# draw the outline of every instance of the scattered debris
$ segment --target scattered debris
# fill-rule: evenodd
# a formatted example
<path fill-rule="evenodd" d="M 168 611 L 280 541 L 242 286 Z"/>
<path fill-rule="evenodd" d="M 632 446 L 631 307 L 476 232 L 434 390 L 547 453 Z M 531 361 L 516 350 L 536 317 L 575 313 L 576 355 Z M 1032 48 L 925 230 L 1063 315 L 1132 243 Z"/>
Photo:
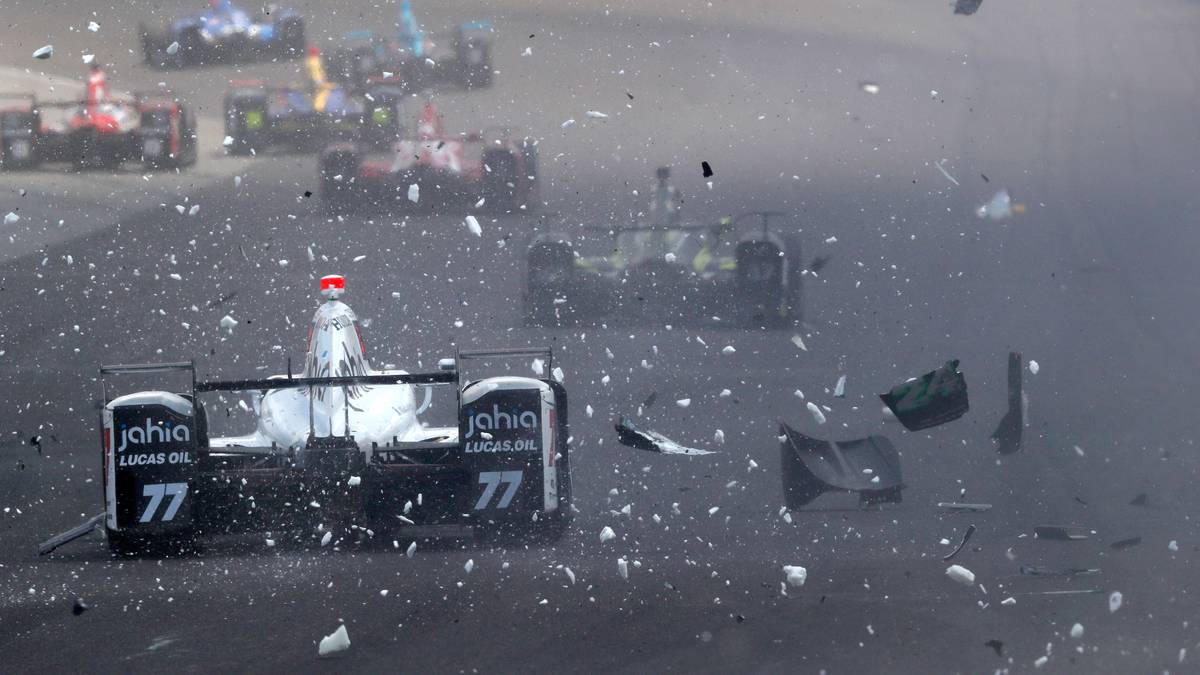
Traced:
<path fill-rule="evenodd" d="M 9 211 L 4 218 L 4 225 L 10 225 L 15 223 L 20 220 L 20 216 L 14 212 Z"/>
<path fill-rule="evenodd" d="M 791 338 L 791 342 L 797 347 L 803 351 L 808 351 L 808 350 L 801 336 L 799 335 L 793 335 Z"/>
<path fill-rule="evenodd" d="M 947 161 L 943 159 L 944 160 L 935 161 L 934 164 L 935 166 L 942 174 L 945 177 L 956 186 L 960 186 L 959 181 L 953 176 L 942 166 L 942 162 Z"/>
<path fill-rule="evenodd" d="M 1019 574 L 1027 576 L 1065 576 L 1069 577 L 1099 575 L 1101 570 L 1097 568 L 1053 568 L 1037 565 L 1021 565 L 1019 568 Z"/>
<path fill-rule="evenodd" d="M 90 608 L 83 600 L 82 598 L 76 598 L 73 604 L 72 612 L 74 616 L 79 616 Z"/>
<path fill-rule="evenodd" d="M 787 583 L 793 587 L 801 587 L 806 583 L 807 575 L 807 569 L 801 566 L 784 565 L 782 569 L 786 576 Z"/>
<path fill-rule="evenodd" d="M 608 118 L 608 114 L 598 111 L 590 110 L 585 112 L 585 115 L 590 118 L 597 119 L 604 119 Z"/>
<path fill-rule="evenodd" d="M 943 367 L 896 386 L 880 397 L 888 408 L 909 431 L 916 431 L 940 425 L 957 419 L 968 411 L 969 405 L 965 377 L 958 369 L 958 360 L 950 360 Z"/>
<path fill-rule="evenodd" d="M 234 327 L 238 325 L 238 321 L 229 315 L 224 315 L 219 323 L 220 327 L 228 330 L 232 334 Z"/>
<path fill-rule="evenodd" d="M 945 572 L 948 577 L 959 583 L 969 587 L 974 585 L 975 581 L 975 577 L 974 573 L 962 566 L 956 564 L 948 567 Z"/>
<path fill-rule="evenodd" d="M 417 203 L 419 202 L 419 185 L 415 183 L 409 185 L 407 192 L 407 198 L 410 202 Z"/>
<path fill-rule="evenodd" d="M 1084 628 L 1081 623 L 1076 622 L 1072 627 L 1070 631 L 1070 636 L 1075 639 L 1078 639 L 1082 637 L 1084 633 Z"/>
<path fill-rule="evenodd" d="M 1119 540 L 1111 543 L 1110 548 L 1117 550 L 1129 548 L 1139 545 L 1142 541 L 1142 537 L 1138 536 L 1128 538 Z"/>
<path fill-rule="evenodd" d="M 347 650 L 351 644 L 344 624 L 338 627 L 333 633 L 321 639 L 318 650 L 318 655 L 323 656 Z"/>
<path fill-rule="evenodd" d="M 1015 214 L 1023 214 L 1026 209 L 1025 205 L 1018 203 L 1014 204 L 1007 190 L 999 190 L 990 201 L 976 208 L 976 215 L 980 218 L 989 218 L 993 220 L 1005 220 Z"/>
<path fill-rule="evenodd" d="M 46 60 L 52 57 L 54 50 L 52 45 L 46 45 L 39 48 L 32 53 L 33 58 L 41 60 Z"/>
<path fill-rule="evenodd" d="M 1123 597 L 1122 593 L 1118 591 L 1113 591 L 1109 597 L 1109 609 L 1110 613 L 1114 613 L 1119 610 L 1123 603 Z"/>
<path fill-rule="evenodd" d="M 806 403 L 806 407 L 818 425 L 826 424 L 826 419 L 820 408 L 814 403 L 810 401 Z"/>
<path fill-rule="evenodd" d="M 1008 358 L 1008 410 L 991 436 L 993 440 L 997 441 L 997 449 L 1000 454 L 1011 454 L 1020 450 L 1023 435 L 1024 421 L 1024 413 L 1022 379 L 1021 352 L 1010 352 Z"/>
<path fill-rule="evenodd" d="M 845 398 L 845 386 L 847 377 L 844 374 L 839 377 L 835 386 L 834 393 L 835 398 Z"/>
<path fill-rule="evenodd" d="M 781 466 L 786 505 L 791 509 L 796 509 L 809 503 L 828 490 L 857 492 L 862 505 L 901 501 L 901 491 L 904 487 L 898 454 L 888 439 L 878 436 L 839 442 L 820 440 L 806 436 L 781 423 Z M 872 473 L 864 473 L 868 468 Z"/>
<path fill-rule="evenodd" d="M 1060 541 L 1066 541 L 1085 540 L 1089 538 L 1088 533 L 1078 528 L 1070 528 L 1059 526 L 1035 526 L 1034 531 L 1035 538 L 1043 540 Z"/>
<path fill-rule="evenodd" d="M 714 175 L 714 174 L 708 161 L 702 161 L 701 164 L 702 171 L 702 175 L 704 178 L 708 178 Z"/>
<path fill-rule="evenodd" d="M 467 215 L 464 221 L 469 231 L 477 237 L 482 237 L 482 231 L 478 220 L 472 215 Z"/>
<path fill-rule="evenodd" d="M 1003 658 L 1003 649 L 1004 643 L 999 640 L 992 639 L 984 643 L 984 646 L 988 647 L 994 650 L 998 657 Z"/>
<path fill-rule="evenodd" d="M 623 558 L 619 558 L 617 562 L 618 564 L 618 572 L 622 579 L 628 580 L 629 575 L 628 568 L 628 561 Z"/>
<path fill-rule="evenodd" d="M 682 446 L 654 431 L 638 429 L 629 417 L 621 416 L 615 427 L 619 442 L 628 447 L 666 454 L 689 455 L 704 455 L 713 454 L 715 452 Z"/>
<path fill-rule="evenodd" d="M 966 530 L 958 546 L 949 554 L 943 557 L 943 561 L 949 561 L 959 553 L 965 546 L 976 530 L 976 526 L 971 523 Z"/>
<path fill-rule="evenodd" d="M 967 16 L 974 14 L 979 8 L 983 0 L 956 0 L 954 14 L 969 15 Z"/>
<path fill-rule="evenodd" d="M 1035 360 L 1031 359 L 1028 363 L 1028 367 L 1031 374 L 1037 375 L 1040 370 L 1040 364 Z"/>
<path fill-rule="evenodd" d="M 1140 493 L 1128 503 L 1131 505 L 1138 506 L 1146 506 L 1148 497 L 1146 493 Z"/>
<path fill-rule="evenodd" d="M 616 538 L 616 534 L 610 526 L 604 526 L 601 531 L 599 536 L 601 543 L 604 543 L 611 540 Z"/>
<path fill-rule="evenodd" d="M 985 512 L 992 508 L 992 504 L 979 504 L 950 502 L 939 502 L 936 506 L 950 511 L 965 512 Z"/>
<path fill-rule="evenodd" d="M 876 83 L 867 81 L 859 82 L 860 89 L 866 93 L 874 95 L 880 93 L 880 86 Z"/>

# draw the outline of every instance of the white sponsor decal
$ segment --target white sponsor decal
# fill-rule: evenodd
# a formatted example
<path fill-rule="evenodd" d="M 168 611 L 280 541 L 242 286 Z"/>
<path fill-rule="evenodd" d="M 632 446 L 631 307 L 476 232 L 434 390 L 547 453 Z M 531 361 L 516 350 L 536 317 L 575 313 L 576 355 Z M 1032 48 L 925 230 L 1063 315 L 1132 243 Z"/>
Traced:
<path fill-rule="evenodd" d="M 531 411 L 507 413 L 500 410 L 499 405 L 493 405 L 493 411 L 476 413 L 468 417 L 468 428 L 464 438 L 471 438 L 479 431 L 513 430 L 526 429 L 537 429 L 539 425 L 539 419 L 537 414 Z"/>
<path fill-rule="evenodd" d="M 117 452 L 124 452 L 129 445 L 136 445 L 177 442 L 190 442 L 190 429 L 184 424 L 172 426 L 168 423 L 160 427 L 147 417 L 143 426 L 125 427 L 120 430 L 120 442 L 117 448 Z"/>

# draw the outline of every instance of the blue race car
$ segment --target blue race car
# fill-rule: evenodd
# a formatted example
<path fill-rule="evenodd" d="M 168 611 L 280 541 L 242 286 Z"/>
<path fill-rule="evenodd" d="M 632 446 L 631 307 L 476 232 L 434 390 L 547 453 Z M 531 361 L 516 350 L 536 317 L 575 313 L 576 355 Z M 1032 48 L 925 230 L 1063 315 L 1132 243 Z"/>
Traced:
<path fill-rule="evenodd" d="M 402 81 L 410 93 L 440 82 L 456 83 L 467 89 L 491 86 L 493 77 L 492 58 L 493 26 L 487 21 L 473 21 L 460 24 L 444 37 L 432 38 L 419 26 L 409 0 L 402 0 L 396 33 L 392 35 L 381 34 L 369 29 L 349 32 L 344 37 L 344 45 L 327 56 L 327 68 L 333 80 L 361 89 L 373 76 Z"/>
<path fill-rule="evenodd" d="M 186 16 L 169 22 L 162 29 L 154 30 L 141 23 L 139 30 L 144 58 L 147 64 L 160 68 L 177 68 L 223 61 L 234 61 L 270 57 L 295 58 L 304 53 L 306 43 L 303 17 L 292 10 L 269 4 L 254 16 L 237 7 L 229 0 L 210 0 L 210 8 L 206 11 Z"/>

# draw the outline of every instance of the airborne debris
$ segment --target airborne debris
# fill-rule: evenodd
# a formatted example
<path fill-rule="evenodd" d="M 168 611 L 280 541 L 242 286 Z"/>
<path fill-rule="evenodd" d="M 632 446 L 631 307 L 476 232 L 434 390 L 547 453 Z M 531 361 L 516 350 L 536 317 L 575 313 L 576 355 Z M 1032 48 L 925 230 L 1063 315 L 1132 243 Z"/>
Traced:
<path fill-rule="evenodd" d="M 41 60 L 46 60 L 52 57 L 54 50 L 53 45 L 46 45 L 39 48 L 32 53 L 33 58 Z"/>
<path fill-rule="evenodd" d="M 806 407 L 818 425 L 826 424 L 826 420 L 825 416 L 819 407 L 813 402 L 810 401 L 806 403 Z"/>
<path fill-rule="evenodd" d="M 1028 363 L 1028 367 L 1031 374 L 1036 375 L 1039 373 L 1040 367 L 1037 361 L 1031 359 Z"/>
<path fill-rule="evenodd" d="M 695 456 L 713 454 L 715 452 L 682 446 L 657 432 L 637 428 L 629 417 L 621 416 L 615 426 L 620 444 L 628 447 L 666 454 L 685 455 Z"/>
<path fill-rule="evenodd" d="M 73 615 L 78 616 L 86 611 L 91 608 L 84 602 L 82 598 L 76 598 L 73 605 L 72 611 Z"/>
<path fill-rule="evenodd" d="M 14 212 L 9 211 L 4 218 L 4 224 L 9 225 L 13 224 L 19 221 L 20 217 Z"/>
<path fill-rule="evenodd" d="M 604 543 L 611 540 L 616 538 L 616 534 L 610 526 L 604 526 L 601 531 L 599 536 L 601 543 Z"/>
<path fill-rule="evenodd" d="M 1119 610 L 1123 603 L 1123 597 L 1122 593 L 1118 591 L 1115 591 L 1110 594 L 1108 604 L 1110 613 L 1114 613 Z"/>
<path fill-rule="evenodd" d="M 1065 576 L 1069 577 L 1078 576 L 1088 576 L 1100 574 L 1101 570 L 1097 568 L 1053 568 L 1037 565 L 1021 565 L 1019 568 L 1019 573 L 1026 576 Z"/>
<path fill-rule="evenodd" d="M 219 322 L 220 327 L 228 330 L 232 334 L 234 327 L 238 325 L 238 321 L 229 315 L 225 315 Z"/>
<path fill-rule="evenodd" d="M 781 423 L 780 429 L 781 447 L 781 466 L 786 506 L 790 509 L 797 509 L 809 503 L 828 490 L 858 492 L 861 505 L 888 502 L 900 502 L 903 483 L 899 455 L 888 439 L 878 436 L 838 442 L 820 440 L 806 436 Z M 871 469 L 871 474 L 864 473 L 864 469 Z"/>
<path fill-rule="evenodd" d="M 178 51 L 180 47 L 179 43 L 176 41 L 174 41 L 166 47 L 166 53 L 169 55 L 175 55 Z"/>
<path fill-rule="evenodd" d="M 958 369 L 958 360 L 950 360 L 943 367 L 898 385 L 879 397 L 908 431 L 916 431 L 940 425 L 957 419 L 968 411 L 969 405 L 965 376 Z"/>
<path fill-rule="evenodd" d="M 801 336 L 799 335 L 793 335 L 791 338 L 791 342 L 797 347 L 803 351 L 808 351 L 806 346 Z"/>
<path fill-rule="evenodd" d="M 944 160 L 935 161 L 934 164 L 937 169 L 951 182 L 956 186 L 960 185 L 959 181 L 953 176 L 942 166 L 942 162 L 947 161 L 943 159 Z"/>
<path fill-rule="evenodd" d="M 954 14 L 969 15 L 967 16 L 974 14 L 980 7 L 983 0 L 956 0 Z"/>
<path fill-rule="evenodd" d="M 1082 637 L 1084 633 L 1084 627 L 1079 623 L 1075 623 L 1072 627 L 1070 631 L 1070 636 L 1075 639 L 1078 639 Z"/>
<path fill-rule="evenodd" d="M 990 504 L 978 504 L 951 502 L 939 502 L 936 506 L 950 511 L 965 512 L 982 512 L 990 510 L 993 506 Z"/>
<path fill-rule="evenodd" d="M 347 650 L 351 644 L 344 624 L 338 627 L 333 633 L 321 639 L 318 650 L 318 655 L 323 656 Z"/>
<path fill-rule="evenodd" d="M 604 119 L 608 118 L 608 114 L 598 111 L 590 110 L 585 113 L 587 117 L 595 119 Z"/>
<path fill-rule="evenodd" d="M 418 203 L 419 199 L 419 185 L 415 183 L 408 186 L 407 196 L 408 200 L 414 203 Z"/>
<path fill-rule="evenodd" d="M 1036 526 L 1034 529 L 1035 538 L 1054 541 L 1063 541 L 1084 540 L 1088 539 L 1088 533 L 1078 528 L 1070 528 L 1059 526 Z"/>
<path fill-rule="evenodd" d="M 969 540 L 976 530 L 976 526 L 972 524 L 969 525 L 957 547 L 949 554 L 943 557 L 943 561 L 949 561 L 959 553 L 966 545 Z"/>
<path fill-rule="evenodd" d="M 1021 357 L 1020 352 L 1010 352 L 1008 358 L 1008 410 L 999 423 L 991 438 L 997 442 L 997 451 L 1001 454 L 1011 454 L 1020 450 L 1023 436 L 1024 420 L 1024 414 Z"/>
<path fill-rule="evenodd" d="M 945 574 L 955 581 L 966 586 L 973 586 L 975 582 L 975 574 L 968 569 L 956 564 L 949 566 L 946 570 Z"/>
<path fill-rule="evenodd" d="M 801 566 L 784 565 L 782 569 L 786 576 L 787 583 L 793 587 L 802 587 L 806 583 L 807 575 L 807 569 Z"/>
<path fill-rule="evenodd" d="M 880 87 L 877 83 L 866 81 L 864 81 L 859 84 L 861 90 L 869 94 L 878 94 L 880 91 Z"/>
<path fill-rule="evenodd" d="M 992 639 L 984 643 L 983 645 L 993 649 L 998 657 L 1003 658 L 1003 649 L 1004 643 L 999 640 Z"/>
<path fill-rule="evenodd" d="M 617 562 L 618 566 L 618 573 L 623 579 L 628 580 L 629 575 L 628 568 L 628 562 L 623 558 L 619 558 Z"/>
<path fill-rule="evenodd" d="M 467 215 L 464 221 L 469 231 L 476 236 L 481 237 L 482 235 L 482 231 L 478 220 L 472 215 Z"/>
<path fill-rule="evenodd" d="M 835 386 L 834 392 L 834 396 L 838 398 L 845 398 L 845 386 L 847 377 L 844 374 L 839 377 Z"/>
<path fill-rule="evenodd" d="M 1025 205 L 1018 203 L 1014 204 L 1008 191 L 1001 189 L 989 201 L 976 209 L 976 215 L 980 218 L 989 218 L 993 220 L 1004 220 L 1015 214 L 1025 213 Z"/>
<path fill-rule="evenodd" d="M 1129 503 L 1130 505 L 1139 506 L 1145 506 L 1147 503 L 1148 495 L 1145 493 L 1140 493 L 1132 499 Z"/>
<path fill-rule="evenodd" d="M 1118 550 L 1129 548 L 1139 545 L 1142 541 L 1142 537 L 1138 536 L 1128 538 L 1115 541 L 1110 544 L 1110 548 Z"/>
<path fill-rule="evenodd" d="M 701 161 L 702 175 L 705 179 L 714 175 L 710 165 L 708 161 Z"/>

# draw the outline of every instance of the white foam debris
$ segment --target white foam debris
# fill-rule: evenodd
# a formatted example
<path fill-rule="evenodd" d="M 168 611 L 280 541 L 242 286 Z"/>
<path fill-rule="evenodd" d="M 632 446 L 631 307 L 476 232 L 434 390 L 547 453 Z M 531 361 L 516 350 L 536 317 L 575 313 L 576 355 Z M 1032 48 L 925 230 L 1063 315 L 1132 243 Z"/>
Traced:
<path fill-rule="evenodd" d="M 1028 367 L 1031 374 L 1037 375 L 1040 369 L 1040 366 L 1036 360 L 1031 359 L 1028 363 Z"/>
<path fill-rule="evenodd" d="M 552 371 L 552 375 L 555 381 L 562 383 L 564 380 L 564 373 L 561 367 L 556 366 Z"/>
<path fill-rule="evenodd" d="M 1043 655 L 1034 661 L 1035 668 L 1041 668 L 1047 663 L 1049 659 L 1049 655 Z"/>
<path fill-rule="evenodd" d="M 416 204 L 419 200 L 419 185 L 415 183 L 408 186 L 407 196 L 408 200 Z"/>
<path fill-rule="evenodd" d="M 180 204 L 175 206 L 175 210 L 181 215 L 185 213 L 185 209 L 186 210 L 184 206 Z"/>
<path fill-rule="evenodd" d="M 845 386 L 847 377 L 843 373 L 839 378 L 836 383 L 834 392 L 834 396 L 840 398 L 844 398 L 845 394 Z"/>
<path fill-rule="evenodd" d="M 826 420 L 825 416 L 821 410 L 817 405 L 810 401 L 806 403 L 806 407 L 815 420 L 819 424 L 824 424 Z"/>
<path fill-rule="evenodd" d="M 753 459 L 749 459 L 748 462 L 748 471 L 751 471 L 755 469 L 759 466 L 757 462 Z"/>
<path fill-rule="evenodd" d="M 350 476 L 347 481 L 347 485 L 353 487 L 361 485 L 361 476 Z"/>
<path fill-rule="evenodd" d="M 939 94 L 940 93 L 936 90 L 930 90 L 930 97 L 932 98 L 936 98 Z"/>
<path fill-rule="evenodd" d="M 267 547 L 273 547 L 277 544 L 275 540 L 270 538 L 266 538 L 265 543 Z"/>
<path fill-rule="evenodd" d="M 381 597 L 385 597 L 389 594 L 389 590 L 387 589 L 381 589 L 380 591 L 380 595 Z"/>
<path fill-rule="evenodd" d="M 725 435 L 722 429 L 717 429 L 714 434 L 714 442 L 718 444 L 723 444 L 725 441 Z"/>
<path fill-rule="evenodd" d="M 539 376 L 544 372 L 545 363 L 542 359 L 538 358 L 534 358 L 531 364 L 531 369 L 535 375 Z"/>
<path fill-rule="evenodd" d="M 353 262 L 359 262 L 367 258 L 367 255 L 364 254 L 353 257 Z"/>
<path fill-rule="evenodd" d="M 1004 606 L 1011 606 L 1017 603 L 1016 599 L 1010 596 L 1002 600 L 1000 604 Z"/>
<path fill-rule="evenodd" d="M 628 569 L 628 562 L 623 558 L 619 558 L 617 562 L 618 569 L 618 573 L 622 578 L 627 580 L 629 576 Z"/>
<path fill-rule="evenodd" d="M 1085 456 L 1085 453 L 1083 449 L 1078 445 L 1074 445 L 1073 447 L 1076 454 L 1081 457 Z"/>
<path fill-rule="evenodd" d="M 53 55 L 54 49 L 52 45 L 46 45 L 39 48 L 32 53 L 32 57 L 36 59 L 43 60 L 49 59 Z"/>
<path fill-rule="evenodd" d="M 588 110 L 585 114 L 587 117 L 595 119 L 604 119 L 609 118 L 607 114 L 602 112 L 593 110 Z"/>
<path fill-rule="evenodd" d="M 732 393 L 730 389 L 725 388 L 724 387 L 719 394 L 719 396 L 723 398 L 731 396 Z"/>
<path fill-rule="evenodd" d="M 81 57 L 84 64 L 91 64 L 94 60 L 95 56 L 93 55 L 95 54 L 85 53 L 81 55 Z"/>
<path fill-rule="evenodd" d="M 229 315 L 223 316 L 219 323 L 220 327 L 227 329 L 231 333 L 233 332 L 233 328 L 238 325 L 238 321 Z"/>
<path fill-rule="evenodd" d="M 478 220 L 472 215 L 467 215 L 464 220 L 465 224 L 470 232 L 476 236 L 481 237 L 482 235 L 482 231 Z"/>
<path fill-rule="evenodd" d="M 864 82 L 860 84 L 860 88 L 866 93 L 874 95 L 879 93 L 880 89 L 879 85 L 871 82 Z"/>
<path fill-rule="evenodd" d="M 1168 544 L 1168 549 L 1173 552 L 1177 552 L 1179 549 L 1178 542 L 1175 540 L 1171 540 Z"/>
<path fill-rule="evenodd" d="M 599 536 L 601 543 L 604 543 L 611 540 L 616 538 L 616 534 L 610 526 L 604 526 L 601 531 Z"/>
<path fill-rule="evenodd" d="M 323 656 L 347 650 L 351 644 L 344 624 L 338 627 L 333 633 L 321 639 L 318 649 L 318 655 Z"/>
<path fill-rule="evenodd" d="M 670 264 L 676 262 L 676 255 L 672 252 L 667 252 L 664 256 L 664 261 Z"/>
<path fill-rule="evenodd" d="M 715 515 L 719 512 L 720 508 L 719 506 L 715 506 L 708 509 L 708 513 L 710 517 Z"/>
<path fill-rule="evenodd" d="M 170 45 L 168 45 L 166 49 L 166 54 L 173 55 L 177 53 L 180 47 L 179 43 L 177 41 L 173 41 Z"/>
<path fill-rule="evenodd" d="M 736 353 L 736 349 L 731 345 L 726 345 L 722 350 L 722 354 L 727 355 Z"/>
<path fill-rule="evenodd" d="M 793 587 L 802 587 L 806 583 L 807 577 L 807 570 L 803 566 L 793 565 L 784 565 L 782 569 L 786 577 L 787 583 Z"/>
<path fill-rule="evenodd" d="M 1118 591 L 1114 591 L 1109 595 L 1108 604 L 1110 613 L 1114 613 L 1119 610 L 1123 603 L 1123 597 L 1122 593 Z"/>
<path fill-rule="evenodd" d="M 691 398 L 680 399 L 675 401 L 676 405 L 681 408 L 686 408 L 690 406 L 691 402 Z"/>
<path fill-rule="evenodd" d="M 956 564 L 948 567 L 945 573 L 952 579 L 966 586 L 973 586 L 975 581 L 975 577 L 974 573 L 962 566 Z"/>
<path fill-rule="evenodd" d="M 234 182 L 235 188 L 240 187 L 240 186 L 242 182 L 242 177 L 239 175 L 235 175 L 234 178 Z"/>
<path fill-rule="evenodd" d="M 226 135 L 223 140 L 223 145 L 228 148 L 234 144 L 235 140 L 232 136 Z"/>
<path fill-rule="evenodd" d="M 90 32 L 97 32 L 101 26 L 97 22 L 93 21 L 89 21 L 87 28 Z"/>
<path fill-rule="evenodd" d="M 568 566 L 563 568 L 565 574 L 567 575 L 572 585 L 576 584 L 576 576 L 574 572 Z"/>
<path fill-rule="evenodd" d="M 407 548 L 405 553 L 406 557 L 411 558 L 414 556 L 417 549 L 417 543 L 413 540 Z"/>
<path fill-rule="evenodd" d="M 4 222 L 7 226 L 15 223 L 19 221 L 21 217 L 14 212 L 11 211 L 6 214 L 4 218 Z"/>
<path fill-rule="evenodd" d="M 576 120 L 572 118 L 565 121 L 560 125 L 562 129 L 566 129 L 572 126 L 576 123 Z"/>
<path fill-rule="evenodd" d="M 468 575 L 473 571 L 474 567 L 474 563 L 473 559 L 469 559 L 464 565 L 464 570 Z"/>
<path fill-rule="evenodd" d="M 1085 631 L 1083 625 L 1077 622 L 1072 627 L 1070 631 L 1070 636 L 1075 639 L 1079 639 L 1083 636 Z"/>
<path fill-rule="evenodd" d="M 989 218 L 993 220 L 1002 220 L 1012 216 L 1014 211 L 1011 197 L 1007 190 L 1000 190 L 986 203 L 976 208 L 976 215 L 980 218 Z"/>
<path fill-rule="evenodd" d="M 332 539 L 332 531 L 326 531 L 322 537 L 321 542 L 321 546 L 323 547 L 328 545 Z"/>
<path fill-rule="evenodd" d="M 485 203 L 485 198 L 482 197 L 475 203 L 474 208 L 478 209 L 483 207 Z"/>
<path fill-rule="evenodd" d="M 532 56 L 532 48 L 528 45 L 523 52 L 522 51 L 521 56 Z"/>
<path fill-rule="evenodd" d="M 195 216 L 198 212 L 200 208 L 200 204 L 194 204 L 188 211 L 188 216 Z"/>
<path fill-rule="evenodd" d="M 836 236 L 830 236 L 824 240 L 826 244 L 830 244 L 837 243 L 838 240 L 837 240 Z"/>
<path fill-rule="evenodd" d="M 947 161 L 944 159 L 933 162 L 938 171 L 956 186 L 960 186 L 959 181 L 953 176 L 942 166 L 942 162 Z"/>
<path fill-rule="evenodd" d="M 801 336 L 799 335 L 794 335 L 791 337 L 791 341 L 795 346 L 804 351 L 807 351 L 807 348 Z"/>
<path fill-rule="evenodd" d="M 594 411 L 593 407 L 589 404 L 585 406 L 585 411 L 586 415 L 590 418 L 594 416 Z"/>

